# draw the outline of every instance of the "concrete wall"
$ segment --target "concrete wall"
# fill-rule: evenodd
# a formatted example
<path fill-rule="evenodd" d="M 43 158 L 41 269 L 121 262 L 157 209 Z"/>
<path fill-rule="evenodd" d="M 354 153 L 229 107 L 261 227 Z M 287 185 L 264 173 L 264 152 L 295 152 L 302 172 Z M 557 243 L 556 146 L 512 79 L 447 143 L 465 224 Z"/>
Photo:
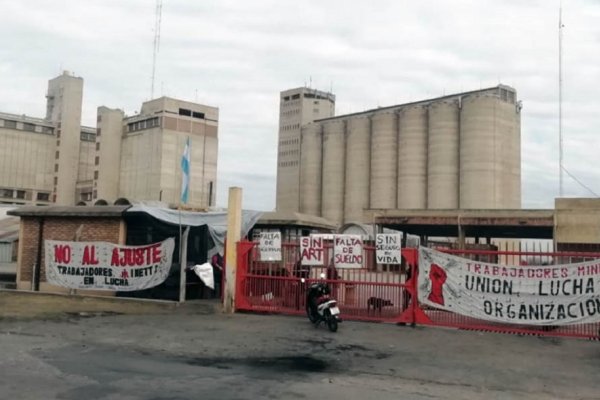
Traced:
<path fill-rule="evenodd" d="M 74 205 L 77 199 L 75 198 L 80 152 L 81 116 L 83 89 L 83 79 L 72 76 L 66 73 L 49 81 L 48 88 L 48 113 L 47 117 L 56 124 L 56 131 L 57 141 L 56 150 L 59 155 L 56 161 L 57 169 L 55 176 L 55 202 L 60 205 Z"/>
<path fill-rule="evenodd" d="M 98 158 L 98 164 L 95 169 L 95 178 L 94 189 L 96 192 L 96 198 L 105 200 L 112 203 L 119 197 L 119 181 L 121 165 L 121 149 L 123 129 L 123 123 L 124 115 L 123 111 L 100 106 L 97 111 L 97 136 L 96 141 L 98 148 L 96 155 Z"/>
<path fill-rule="evenodd" d="M 560 243 L 571 243 L 600 244 L 600 199 L 590 198 L 557 198 L 555 201 L 555 242 Z"/>
<path fill-rule="evenodd" d="M 133 133 L 123 137 L 121 151 L 121 155 L 119 183 L 119 197 L 124 197 L 130 200 L 159 200 L 160 192 L 162 145 L 162 132 L 160 128 L 155 128 L 147 130 Z"/>
<path fill-rule="evenodd" d="M 34 265 L 37 261 L 40 226 L 43 233 L 41 251 L 40 284 L 40 291 L 53 292 L 68 292 L 68 289 L 47 284 L 45 274 L 45 262 L 43 246 L 43 240 L 58 240 L 73 241 L 77 230 L 83 225 L 79 241 L 102 241 L 125 244 L 125 223 L 119 218 L 67 218 L 49 217 L 42 219 L 35 217 L 21 217 L 20 236 L 18 254 L 17 289 L 30 291 Z M 98 293 L 98 291 L 84 291 L 88 293 Z M 105 294 L 109 294 L 113 292 L 99 292 Z"/>
<path fill-rule="evenodd" d="M 0 195 L 0 202 L 23 204 L 48 204 L 48 201 L 37 201 L 37 192 L 49 194 L 53 188 L 56 139 L 53 134 L 46 134 L 39 132 L 23 131 L 23 122 L 17 122 L 17 129 L 4 127 L 4 120 L 0 120 L 0 189 L 9 189 L 14 191 L 12 199 Z M 22 190 L 28 192 L 24 199 L 16 199 L 16 190 Z M 36 125 L 37 129 L 47 125 Z M 6 116 L 6 119 L 14 120 L 10 117 Z"/>

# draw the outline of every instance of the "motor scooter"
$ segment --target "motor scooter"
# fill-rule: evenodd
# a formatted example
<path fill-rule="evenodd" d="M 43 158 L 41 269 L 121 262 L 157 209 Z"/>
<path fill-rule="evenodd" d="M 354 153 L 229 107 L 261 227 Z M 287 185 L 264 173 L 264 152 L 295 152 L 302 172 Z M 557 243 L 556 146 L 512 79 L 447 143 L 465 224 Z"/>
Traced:
<path fill-rule="evenodd" d="M 325 322 L 331 332 L 336 332 L 338 328 L 338 323 L 342 322 L 340 315 L 340 311 L 337 305 L 337 301 L 330 297 L 331 290 L 325 281 L 318 281 L 310 284 L 308 288 L 306 300 L 306 312 L 310 321 L 317 327 L 323 322 Z M 321 274 L 321 279 L 325 278 L 325 274 Z M 305 283 L 305 279 L 303 277 L 300 282 Z"/>

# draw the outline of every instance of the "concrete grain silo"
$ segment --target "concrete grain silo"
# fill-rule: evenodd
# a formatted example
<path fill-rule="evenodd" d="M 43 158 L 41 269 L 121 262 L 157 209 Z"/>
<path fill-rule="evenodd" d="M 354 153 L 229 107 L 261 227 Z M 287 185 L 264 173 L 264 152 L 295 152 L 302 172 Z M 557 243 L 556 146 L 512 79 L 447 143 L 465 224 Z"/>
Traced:
<path fill-rule="evenodd" d="M 427 139 L 428 132 L 427 109 L 426 105 L 412 105 L 401 109 L 399 115 L 398 171 L 398 188 L 397 192 L 399 209 L 425 209 L 427 205 Z"/>
<path fill-rule="evenodd" d="M 370 209 L 396 209 L 397 177 L 398 135 L 397 114 L 393 111 L 376 111 L 371 118 L 371 164 L 370 179 L 371 183 L 370 192 Z"/>
<path fill-rule="evenodd" d="M 321 209 L 321 216 L 333 222 L 342 225 L 344 218 L 344 210 L 345 158 L 345 121 L 342 119 L 333 119 L 322 124 L 323 130 L 323 147 Z"/>
<path fill-rule="evenodd" d="M 466 96 L 462 99 L 460 150 L 460 209 L 503 209 L 520 207 L 520 152 L 516 145 L 517 138 L 520 134 L 520 130 L 516 129 L 518 117 L 514 91 L 505 89 L 501 86 L 495 92 L 477 93 Z"/>
<path fill-rule="evenodd" d="M 371 156 L 370 151 L 370 142 L 371 138 L 370 129 L 370 120 L 367 114 L 348 118 L 346 125 L 346 149 L 345 184 L 344 217 L 344 221 L 362 222 L 362 210 L 369 207 L 369 185 Z"/>
<path fill-rule="evenodd" d="M 459 202 L 459 157 L 460 131 L 459 124 L 460 118 L 459 99 L 450 99 L 452 100 L 437 101 L 430 104 L 428 111 L 428 138 L 427 193 L 427 209 L 457 209 Z"/>
<path fill-rule="evenodd" d="M 322 145 L 321 124 L 311 123 L 302 127 L 301 132 L 300 178 L 300 212 L 313 215 L 320 215 L 321 211 L 321 193 Z"/>

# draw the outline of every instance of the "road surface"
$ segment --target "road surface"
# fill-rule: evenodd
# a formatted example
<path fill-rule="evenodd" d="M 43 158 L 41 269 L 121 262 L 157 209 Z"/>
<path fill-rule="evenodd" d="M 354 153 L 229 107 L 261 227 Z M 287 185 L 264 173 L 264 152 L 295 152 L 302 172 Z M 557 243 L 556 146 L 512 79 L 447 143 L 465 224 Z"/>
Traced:
<path fill-rule="evenodd" d="M 0 398 L 39 399 L 148 399 L 152 400 L 203 399 L 514 399 L 600 399 L 600 342 L 566 339 L 553 339 L 427 328 L 414 328 L 383 324 L 344 322 L 337 333 L 331 333 L 324 327 L 315 330 L 305 318 L 267 315 L 174 313 L 167 315 L 98 315 L 86 313 L 23 320 L 13 318 L 0 320 Z"/>

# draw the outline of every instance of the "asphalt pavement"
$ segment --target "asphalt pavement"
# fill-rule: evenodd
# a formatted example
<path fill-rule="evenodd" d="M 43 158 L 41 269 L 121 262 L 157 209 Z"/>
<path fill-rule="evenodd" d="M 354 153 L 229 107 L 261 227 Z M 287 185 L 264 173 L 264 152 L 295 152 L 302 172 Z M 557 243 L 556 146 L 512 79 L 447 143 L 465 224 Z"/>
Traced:
<path fill-rule="evenodd" d="M 157 315 L 122 315 L 101 313 L 67 314 L 50 318 L 0 319 L 0 399 L 147 399 L 154 400 L 197 399 L 547 399 L 600 399 L 600 342 L 568 339 L 556 339 L 427 328 L 415 328 L 384 324 L 344 322 L 337 333 L 331 333 L 324 326 L 316 329 L 305 318 L 270 315 L 239 314 L 235 315 L 179 313 Z"/>

